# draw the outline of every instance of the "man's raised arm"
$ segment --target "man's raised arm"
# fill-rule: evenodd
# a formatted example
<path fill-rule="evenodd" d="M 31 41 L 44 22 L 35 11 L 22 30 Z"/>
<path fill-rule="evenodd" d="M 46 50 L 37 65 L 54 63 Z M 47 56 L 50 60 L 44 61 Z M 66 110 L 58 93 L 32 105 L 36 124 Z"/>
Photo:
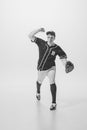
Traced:
<path fill-rule="evenodd" d="M 44 28 L 40 28 L 40 29 L 35 30 L 31 32 L 28 36 L 30 39 L 30 40 L 34 41 L 35 39 L 35 35 L 39 32 L 45 32 L 45 29 Z"/>

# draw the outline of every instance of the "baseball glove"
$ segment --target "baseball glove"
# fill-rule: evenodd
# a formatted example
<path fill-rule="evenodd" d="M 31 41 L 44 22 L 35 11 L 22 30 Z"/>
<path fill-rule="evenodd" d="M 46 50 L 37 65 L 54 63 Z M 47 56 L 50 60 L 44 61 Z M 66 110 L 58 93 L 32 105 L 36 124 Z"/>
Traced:
<path fill-rule="evenodd" d="M 66 65 L 65 66 L 65 72 L 67 73 L 71 72 L 74 68 L 74 65 L 71 61 L 67 61 Z"/>

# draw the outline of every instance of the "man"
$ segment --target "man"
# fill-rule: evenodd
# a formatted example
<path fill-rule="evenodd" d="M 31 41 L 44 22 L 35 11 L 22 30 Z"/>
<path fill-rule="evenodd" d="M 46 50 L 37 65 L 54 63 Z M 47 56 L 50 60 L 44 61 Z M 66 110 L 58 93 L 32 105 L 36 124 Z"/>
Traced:
<path fill-rule="evenodd" d="M 56 93 L 57 89 L 55 81 L 56 68 L 55 61 L 57 55 L 59 56 L 64 65 L 66 65 L 67 61 L 67 56 L 66 54 L 61 47 L 54 43 L 55 38 L 56 36 L 54 31 L 50 31 L 46 32 L 47 37 L 47 41 L 44 40 L 35 36 L 37 33 L 41 32 L 45 32 L 45 29 L 43 28 L 42 28 L 32 31 L 29 35 L 29 39 L 30 37 L 31 41 L 36 43 L 39 49 L 39 58 L 37 67 L 38 73 L 38 78 L 36 83 L 37 89 L 36 97 L 38 101 L 39 100 L 40 100 L 41 97 L 40 92 L 41 85 L 45 77 L 48 76 L 49 80 L 51 93 L 52 97 L 52 103 L 50 109 L 51 110 L 55 110 L 56 108 Z"/>

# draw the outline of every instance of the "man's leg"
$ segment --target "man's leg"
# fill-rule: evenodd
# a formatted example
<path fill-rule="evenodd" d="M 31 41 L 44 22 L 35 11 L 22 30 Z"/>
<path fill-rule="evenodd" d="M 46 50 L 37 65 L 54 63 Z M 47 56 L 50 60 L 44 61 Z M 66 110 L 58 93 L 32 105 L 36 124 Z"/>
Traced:
<path fill-rule="evenodd" d="M 37 93 L 40 93 L 41 82 L 40 84 L 37 80 L 36 84 L 37 88 Z"/>
<path fill-rule="evenodd" d="M 49 70 L 48 75 L 49 80 L 50 84 L 50 88 L 52 97 L 52 104 L 50 108 L 50 110 L 52 110 L 56 109 L 56 94 L 57 88 L 55 83 L 55 79 L 56 69 L 54 66 L 53 68 Z"/>
<path fill-rule="evenodd" d="M 56 104 L 56 89 L 57 91 L 56 84 L 54 83 L 52 84 L 50 84 L 50 88 L 52 96 L 52 103 L 55 104 Z"/>
<path fill-rule="evenodd" d="M 40 91 L 41 85 L 47 73 L 47 71 L 38 71 L 38 78 L 36 83 L 37 91 L 36 97 L 39 101 L 40 99 Z"/>

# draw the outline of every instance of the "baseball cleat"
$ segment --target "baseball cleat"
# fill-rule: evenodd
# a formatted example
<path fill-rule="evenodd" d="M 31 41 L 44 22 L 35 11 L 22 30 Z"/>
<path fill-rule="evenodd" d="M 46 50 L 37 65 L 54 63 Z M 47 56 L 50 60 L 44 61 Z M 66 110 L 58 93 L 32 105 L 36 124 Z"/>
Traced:
<path fill-rule="evenodd" d="M 40 100 L 41 98 L 40 93 L 37 93 L 36 96 L 37 100 Z"/>
<path fill-rule="evenodd" d="M 56 105 L 56 103 L 52 103 L 51 108 L 50 106 L 50 110 L 56 110 L 57 103 Z"/>

